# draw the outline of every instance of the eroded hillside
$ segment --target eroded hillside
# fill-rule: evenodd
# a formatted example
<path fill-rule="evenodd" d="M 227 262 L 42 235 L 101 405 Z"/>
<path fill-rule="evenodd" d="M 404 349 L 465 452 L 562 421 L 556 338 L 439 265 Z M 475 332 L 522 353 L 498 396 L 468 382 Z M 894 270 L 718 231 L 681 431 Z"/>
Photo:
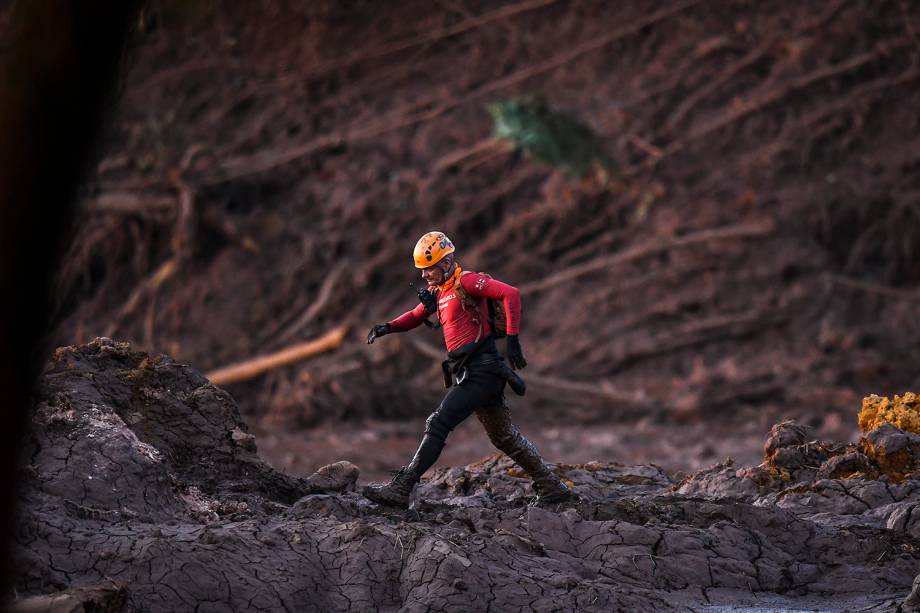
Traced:
<path fill-rule="evenodd" d="M 531 416 L 593 423 L 651 415 L 685 423 L 794 417 L 817 426 L 829 414 L 847 415 L 864 395 L 916 389 L 920 329 L 917 324 L 918 140 L 920 136 L 916 4 L 906 3 L 680 2 L 676 3 L 531 0 L 526 2 L 398 3 L 187 3 L 201 10 L 184 13 L 163 2 L 146 10 L 134 34 L 118 104 L 95 171 L 84 187 L 81 225 L 62 270 L 57 341 L 63 345 L 105 335 L 168 353 L 205 371 L 311 339 L 345 323 L 350 333 L 335 351 L 230 387 L 251 423 L 288 430 L 330 421 L 425 416 L 438 396 L 437 333 L 418 332 L 367 347 L 361 339 L 369 326 L 412 307 L 410 246 L 432 226 L 449 232 L 466 268 L 486 271 L 522 288 Z M 551 105 L 579 117 L 604 140 L 615 168 L 608 182 L 578 181 L 518 151 L 481 149 L 493 131 L 488 102 L 541 93 Z"/>

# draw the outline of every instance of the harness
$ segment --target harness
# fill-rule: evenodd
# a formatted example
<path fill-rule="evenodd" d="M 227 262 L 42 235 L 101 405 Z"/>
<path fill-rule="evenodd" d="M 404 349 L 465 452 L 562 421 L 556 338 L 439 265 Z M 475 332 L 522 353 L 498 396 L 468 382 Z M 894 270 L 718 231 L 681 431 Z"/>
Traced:
<path fill-rule="evenodd" d="M 460 274 L 451 288 L 456 292 L 461 304 L 461 308 L 466 312 L 473 311 L 473 321 L 479 324 L 479 332 L 473 342 L 478 342 L 484 333 L 484 325 L 481 319 L 482 313 L 480 312 L 478 299 L 471 297 L 462 286 L 462 277 L 473 272 L 464 270 Z M 506 337 L 507 321 L 507 315 L 503 306 L 499 307 L 493 299 L 486 298 L 487 315 L 493 336 L 497 339 Z M 424 322 L 428 327 L 435 329 L 441 327 L 440 307 L 435 315 L 438 322 L 432 323 L 426 318 Z M 436 298 L 440 295 L 441 289 L 437 288 L 434 294 Z M 486 273 L 477 273 L 491 280 L 492 277 Z"/>

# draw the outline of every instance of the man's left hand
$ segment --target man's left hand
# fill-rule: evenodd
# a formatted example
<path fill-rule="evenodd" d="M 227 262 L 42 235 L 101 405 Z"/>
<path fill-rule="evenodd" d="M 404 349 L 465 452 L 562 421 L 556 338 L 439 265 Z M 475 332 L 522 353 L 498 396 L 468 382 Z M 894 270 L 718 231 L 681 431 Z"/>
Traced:
<path fill-rule="evenodd" d="M 513 369 L 521 369 L 526 367 L 527 363 L 524 357 L 519 340 L 517 335 L 507 335 L 507 357 L 510 364 Z"/>
<path fill-rule="evenodd" d="M 432 314 L 437 312 L 438 308 L 437 300 L 436 299 L 431 291 L 427 289 L 422 289 L 417 291 L 421 303 L 425 306 L 427 314 Z"/>

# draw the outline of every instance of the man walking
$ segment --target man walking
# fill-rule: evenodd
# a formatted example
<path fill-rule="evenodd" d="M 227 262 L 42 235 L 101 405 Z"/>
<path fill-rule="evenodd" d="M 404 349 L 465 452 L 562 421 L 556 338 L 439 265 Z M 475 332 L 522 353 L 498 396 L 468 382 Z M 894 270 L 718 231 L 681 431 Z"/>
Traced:
<path fill-rule="evenodd" d="M 419 292 L 421 302 L 417 307 L 386 323 L 374 325 L 366 338 L 369 344 L 385 334 L 412 330 L 435 314 L 442 329 L 448 353 L 444 364 L 445 382 L 450 389 L 438 407 L 428 418 L 421 443 L 409 464 L 403 467 L 388 484 L 366 486 L 363 491 L 364 496 L 380 504 L 408 508 L 410 492 L 440 455 L 449 433 L 475 411 L 493 445 L 513 459 L 533 480 L 539 503 L 554 503 L 572 500 L 573 494 L 545 464 L 534 445 L 523 436 L 511 422 L 509 409 L 502 394 L 507 381 L 517 393 L 523 394 L 524 382 L 508 366 L 498 351 L 489 317 L 488 299 L 500 303 L 505 316 L 508 360 L 513 368 L 521 369 L 526 365 L 518 337 L 521 310 L 520 293 L 516 288 L 483 274 L 464 271 L 456 260 L 454 245 L 442 232 L 433 231 L 422 236 L 416 244 L 413 255 L 415 264 L 428 284 L 428 290 Z M 502 318 L 499 311 L 494 319 L 500 326 Z"/>

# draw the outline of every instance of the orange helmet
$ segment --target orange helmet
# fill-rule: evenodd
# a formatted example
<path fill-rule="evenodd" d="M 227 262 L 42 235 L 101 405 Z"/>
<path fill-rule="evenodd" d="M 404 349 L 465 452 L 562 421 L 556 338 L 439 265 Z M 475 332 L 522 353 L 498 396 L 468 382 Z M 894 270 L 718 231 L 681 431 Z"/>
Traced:
<path fill-rule="evenodd" d="M 418 241 L 414 249 L 413 256 L 416 268 L 427 268 L 433 266 L 441 260 L 447 255 L 455 251 L 454 245 L 444 233 L 437 231 L 432 231 L 423 235 Z"/>

